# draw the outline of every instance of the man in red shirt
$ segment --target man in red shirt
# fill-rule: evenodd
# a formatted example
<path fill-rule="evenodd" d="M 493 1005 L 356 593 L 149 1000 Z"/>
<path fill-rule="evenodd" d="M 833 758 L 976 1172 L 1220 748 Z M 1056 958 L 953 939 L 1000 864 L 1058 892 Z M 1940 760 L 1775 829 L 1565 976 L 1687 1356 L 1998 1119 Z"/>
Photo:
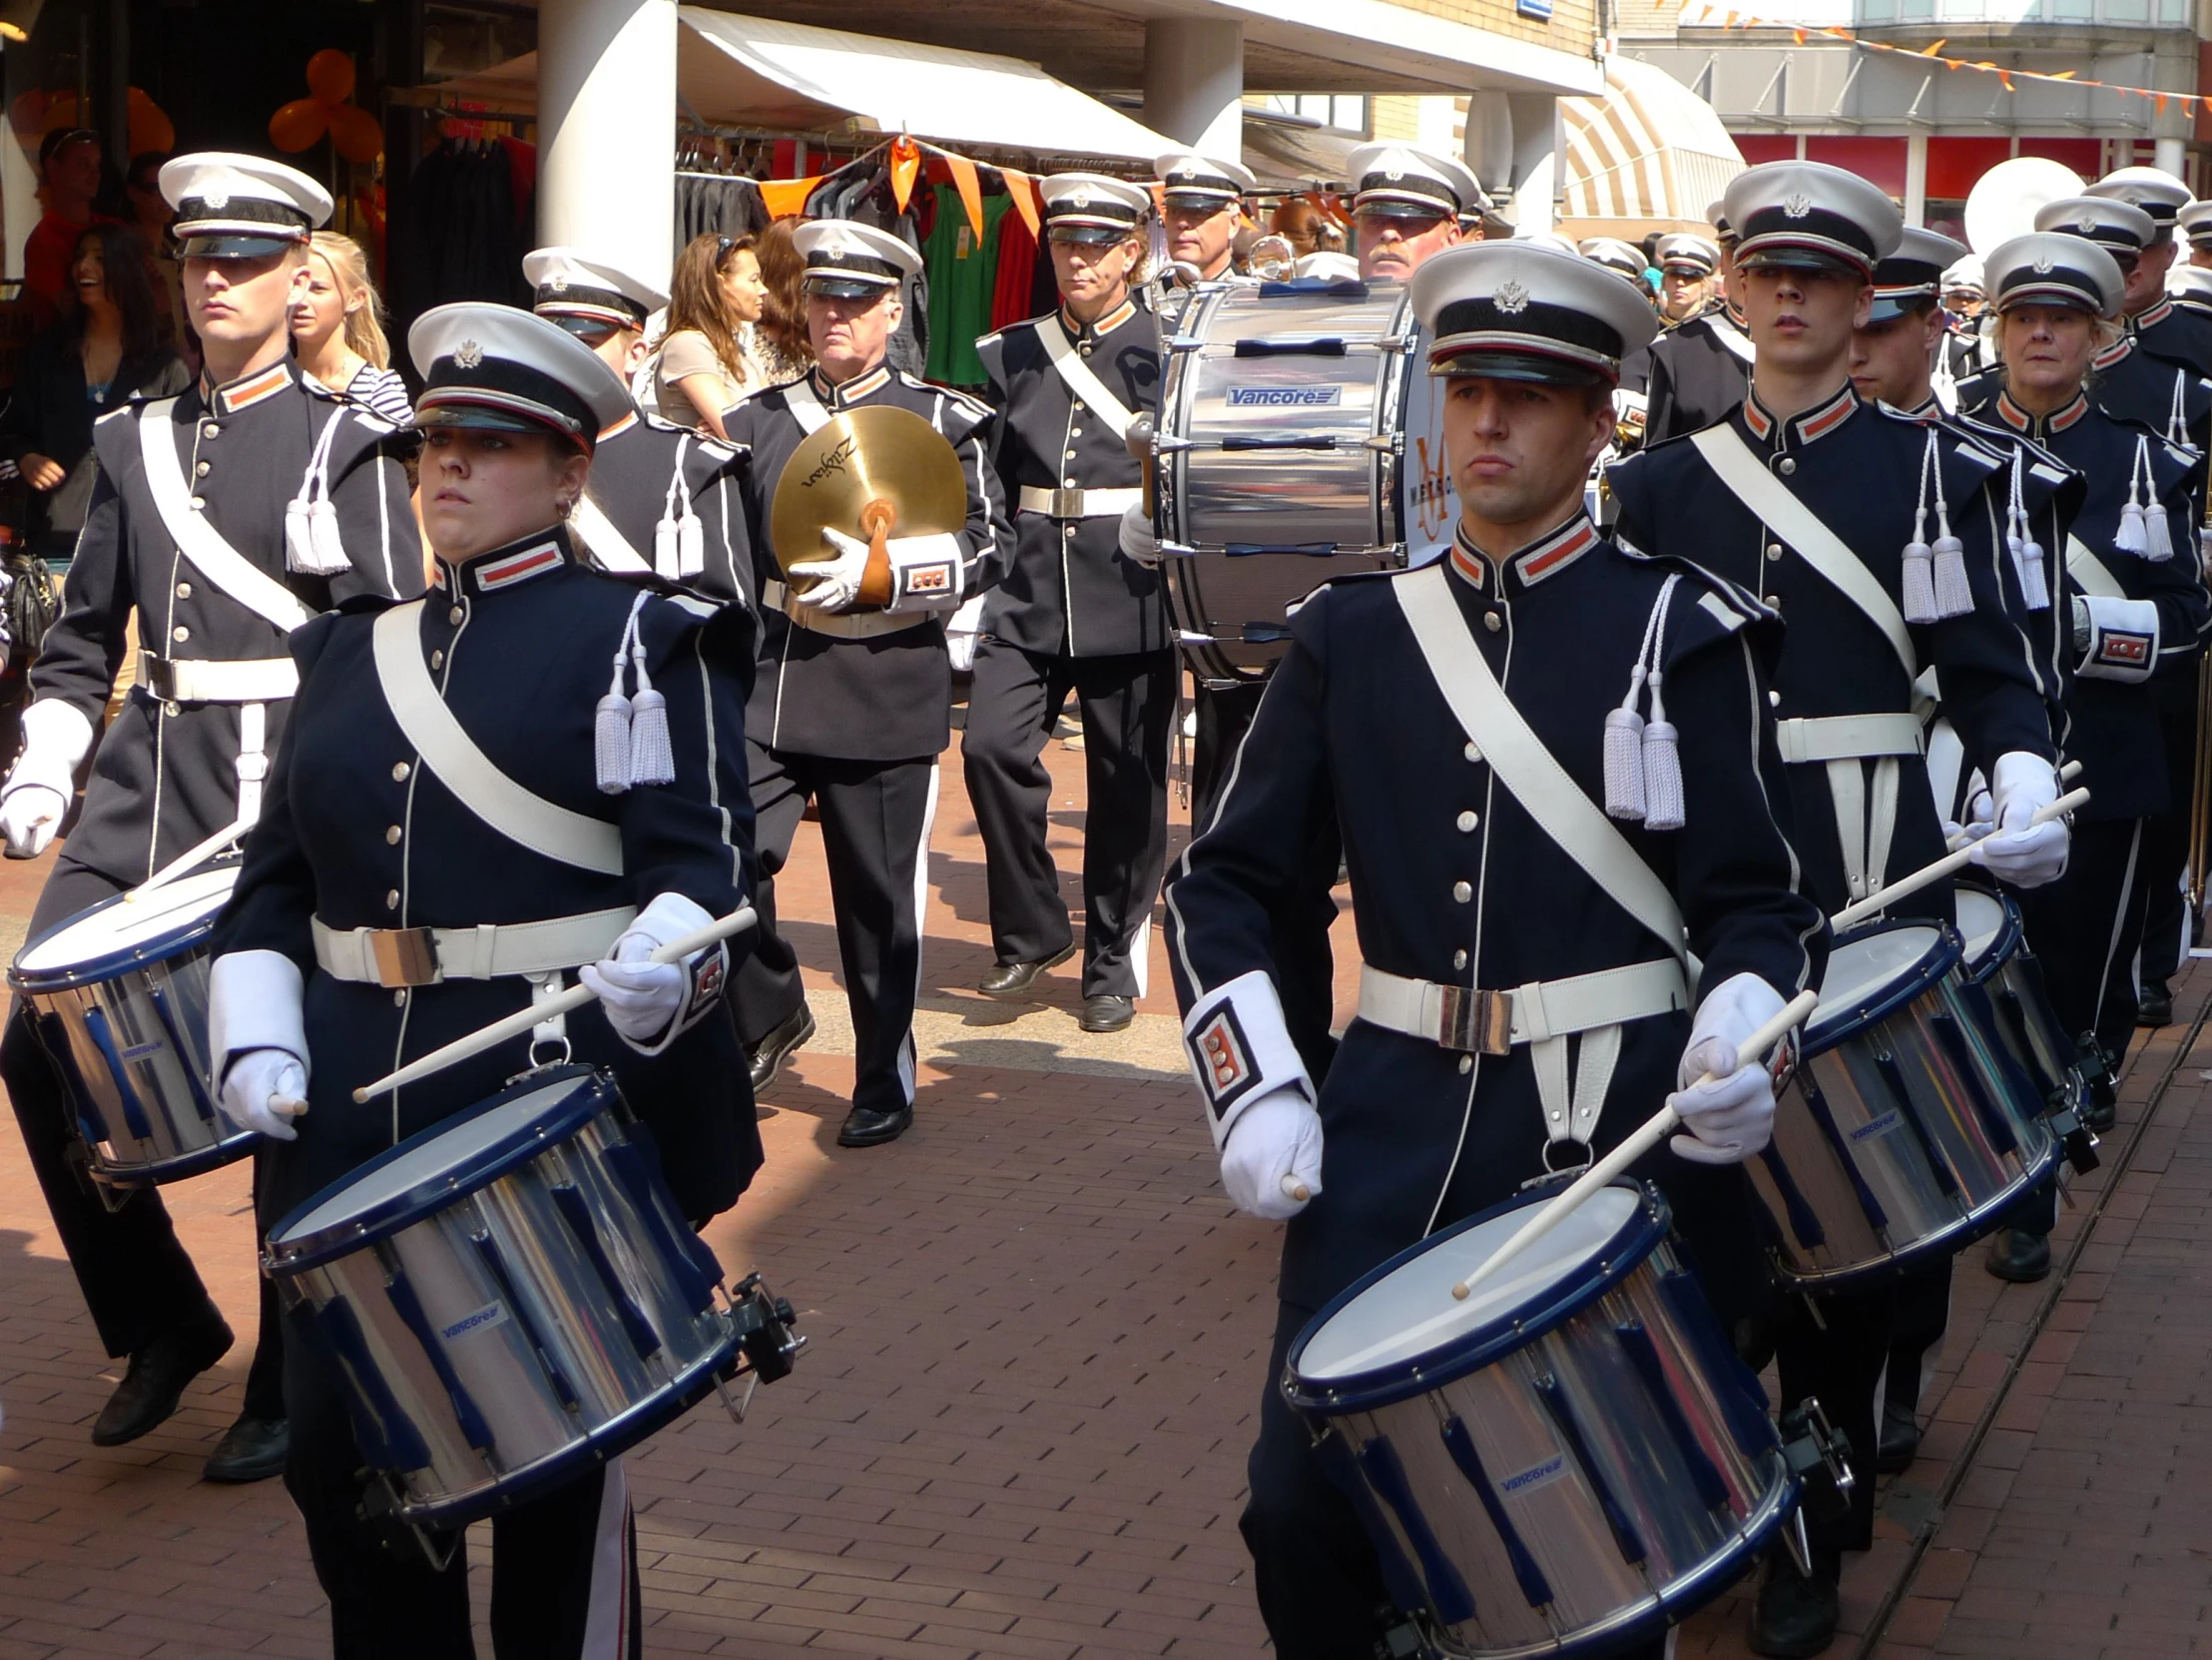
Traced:
<path fill-rule="evenodd" d="M 25 242 L 24 286 L 50 314 L 69 280 L 68 270 L 79 237 L 94 223 L 117 223 L 108 216 L 94 214 L 92 203 L 101 186 L 103 152 L 98 135 L 89 129 L 58 129 L 46 135 L 40 146 L 41 198 L 46 211 Z"/>

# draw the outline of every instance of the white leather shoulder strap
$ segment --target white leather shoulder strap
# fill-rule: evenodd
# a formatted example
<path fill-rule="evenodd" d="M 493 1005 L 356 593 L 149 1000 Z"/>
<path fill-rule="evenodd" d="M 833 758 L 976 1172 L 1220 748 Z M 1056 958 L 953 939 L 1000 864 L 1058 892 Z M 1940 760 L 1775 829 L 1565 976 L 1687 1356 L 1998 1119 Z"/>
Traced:
<path fill-rule="evenodd" d="M 1046 317 L 1034 323 L 1034 330 L 1053 367 L 1071 393 L 1096 413 L 1117 438 L 1123 438 L 1134 416 L 1102 383 L 1068 341 L 1056 318 Z"/>
<path fill-rule="evenodd" d="M 584 544 L 596 562 L 605 570 L 628 574 L 651 573 L 652 567 L 632 546 L 592 498 L 588 488 L 577 500 L 569 522 L 571 530 Z"/>
<path fill-rule="evenodd" d="M 312 615 L 291 591 L 232 547 L 200 511 L 194 508 L 177 450 L 170 414 L 177 400 L 173 397 L 149 402 L 136 415 L 144 475 L 159 514 L 183 555 L 221 592 L 285 632 L 300 626 Z"/>
<path fill-rule="evenodd" d="M 1500 781 L 1546 834 L 1676 957 L 1687 960 L 1687 944 L 1681 912 L 1665 885 L 1554 757 L 1509 700 L 1482 657 L 1449 590 L 1445 567 L 1435 563 L 1391 580 L 1393 593 L 1429 670 L 1456 719 Z"/>
<path fill-rule="evenodd" d="M 2065 551 L 2067 571 L 2086 595 L 2126 599 L 2126 592 L 2102 561 L 2077 538 L 2068 534 Z"/>
<path fill-rule="evenodd" d="M 829 422 L 830 417 L 805 376 L 783 388 L 787 406 L 807 434 L 811 436 Z"/>
<path fill-rule="evenodd" d="M 499 771 L 474 743 L 443 700 L 422 659 L 417 637 L 422 600 L 392 607 L 378 616 L 373 626 L 373 656 L 380 689 L 400 729 L 424 764 L 467 809 L 500 834 L 540 854 L 577 867 L 608 874 L 621 874 L 624 867 L 618 827 L 549 803 Z"/>
<path fill-rule="evenodd" d="M 1758 460 L 1732 426 L 1725 421 L 1697 432 L 1690 440 L 1723 483 L 1758 519 L 1775 532 L 1883 631 L 1910 679 L 1919 673 L 1916 653 L 1902 612 L 1881 583 L 1842 539 Z"/>

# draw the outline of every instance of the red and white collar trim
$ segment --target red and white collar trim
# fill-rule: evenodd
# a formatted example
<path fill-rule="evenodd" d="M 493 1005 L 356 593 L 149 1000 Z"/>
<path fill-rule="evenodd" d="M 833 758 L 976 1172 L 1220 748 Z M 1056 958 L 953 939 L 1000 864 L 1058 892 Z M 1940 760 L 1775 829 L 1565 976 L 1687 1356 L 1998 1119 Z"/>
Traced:
<path fill-rule="evenodd" d="M 1507 562 L 1523 587 L 1531 586 L 1565 569 L 1598 542 L 1598 532 L 1586 515 L 1579 514 L 1549 535 L 1513 556 Z"/>
<path fill-rule="evenodd" d="M 598 434 L 595 442 L 602 443 L 627 431 L 639 423 L 640 416 L 634 409 L 612 424 L 602 429 Z"/>
<path fill-rule="evenodd" d="M 1771 437 L 1776 427 L 1776 422 L 1758 403 L 1755 395 L 1747 392 L 1743 407 L 1743 419 L 1752 436 L 1763 441 Z"/>
<path fill-rule="evenodd" d="M 1120 327 L 1135 315 L 1136 307 L 1133 301 L 1125 298 L 1113 311 L 1088 324 L 1081 322 L 1072 315 L 1063 302 L 1058 311 L 1059 321 L 1072 342 L 1079 344 L 1087 339 L 1096 339 Z"/>
<path fill-rule="evenodd" d="M 205 393 L 206 399 L 219 413 L 235 413 L 277 394 L 290 385 L 292 377 L 291 362 L 286 358 L 264 370 Z"/>
<path fill-rule="evenodd" d="M 877 390 L 890 380 L 890 369 L 880 364 L 866 373 L 831 387 L 818 368 L 810 372 L 814 387 L 822 403 L 832 409 L 848 406 Z"/>
<path fill-rule="evenodd" d="M 2078 391 L 2071 400 L 2053 413 L 2040 419 L 2045 430 L 2053 432 L 2066 430 L 2086 416 L 2090 406 L 2085 394 Z M 2011 399 L 2008 390 L 2000 392 L 1995 405 L 1998 415 L 2008 427 L 2023 434 L 2033 434 L 2038 423 L 2037 417 L 2022 409 Z"/>
<path fill-rule="evenodd" d="M 2125 335 L 2092 358 L 2092 366 L 2100 370 L 2109 368 L 2127 356 L 2134 348 L 2134 338 L 2130 335 Z"/>
<path fill-rule="evenodd" d="M 1788 424 L 1793 430 L 1797 443 L 1808 444 L 1839 428 L 1857 408 L 1859 400 L 1855 389 L 1848 383 L 1826 403 L 1809 412 L 1793 418 Z M 1745 424 L 1754 438 L 1764 441 L 1770 440 L 1781 423 L 1758 403 L 1755 393 L 1747 392 L 1743 408 Z"/>
<path fill-rule="evenodd" d="M 1486 592 L 1489 585 L 1488 558 L 1469 543 L 1462 530 L 1455 535 L 1449 556 L 1452 569 L 1478 592 Z"/>
<path fill-rule="evenodd" d="M 2170 298 L 2163 298 L 2156 304 L 2130 319 L 2130 326 L 2137 331 L 2153 326 L 2166 319 L 2173 311 L 2173 302 Z"/>
<path fill-rule="evenodd" d="M 549 539 L 517 552 L 476 563 L 470 567 L 477 591 L 486 594 L 523 583 L 559 568 L 565 561 L 565 553 L 558 540 Z"/>

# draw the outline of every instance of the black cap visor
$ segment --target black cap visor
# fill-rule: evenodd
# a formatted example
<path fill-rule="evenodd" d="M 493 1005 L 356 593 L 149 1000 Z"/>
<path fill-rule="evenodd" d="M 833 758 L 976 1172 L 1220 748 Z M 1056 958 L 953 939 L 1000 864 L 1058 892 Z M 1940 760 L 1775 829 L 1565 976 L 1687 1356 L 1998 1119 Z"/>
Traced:
<path fill-rule="evenodd" d="M 305 247 L 303 239 L 276 236 L 223 233 L 187 237 L 181 245 L 181 258 L 188 260 L 245 260 L 266 258 Z"/>
<path fill-rule="evenodd" d="M 803 279 L 803 292 L 815 296 L 848 299 L 871 299 L 894 290 L 898 284 L 892 279 L 866 277 L 840 273 L 817 271 L 806 274 Z"/>
<path fill-rule="evenodd" d="M 1592 364 L 1532 351 L 1475 348 L 1431 357 L 1429 373 L 1436 378 L 1489 378 L 1576 388 L 1613 384 L 1617 377 Z"/>
<path fill-rule="evenodd" d="M 1870 280 L 1870 273 L 1865 265 L 1843 254 L 1801 244 L 1770 243 L 1738 254 L 1736 261 L 1739 268 L 1746 271 L 1765 269 L 1815 271 L 1849 277 L 1863 282 Z"/>

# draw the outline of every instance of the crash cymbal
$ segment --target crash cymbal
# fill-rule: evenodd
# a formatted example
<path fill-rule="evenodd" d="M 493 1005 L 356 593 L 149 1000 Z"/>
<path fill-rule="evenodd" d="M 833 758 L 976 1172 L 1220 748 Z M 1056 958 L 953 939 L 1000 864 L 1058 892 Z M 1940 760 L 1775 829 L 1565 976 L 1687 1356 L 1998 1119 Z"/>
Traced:
<path fill-rule="evenodd" d="M 885 538 L 959 531 L 967 522 L 967 489 L 964 471 L 950 442 L 919 414 L 892 406 L 865 406 L 838 414 L 803 440 L 784 465 L 771 506 L 770 537 L 780 565 L 788 574 L 792 565 L 821 561 L 831 554 L 821 533 L 827 528 L 871 541 L 870 581 L 863 589 L 863 602 L 887 591 L 887 558 L 881 549 Z"/>

